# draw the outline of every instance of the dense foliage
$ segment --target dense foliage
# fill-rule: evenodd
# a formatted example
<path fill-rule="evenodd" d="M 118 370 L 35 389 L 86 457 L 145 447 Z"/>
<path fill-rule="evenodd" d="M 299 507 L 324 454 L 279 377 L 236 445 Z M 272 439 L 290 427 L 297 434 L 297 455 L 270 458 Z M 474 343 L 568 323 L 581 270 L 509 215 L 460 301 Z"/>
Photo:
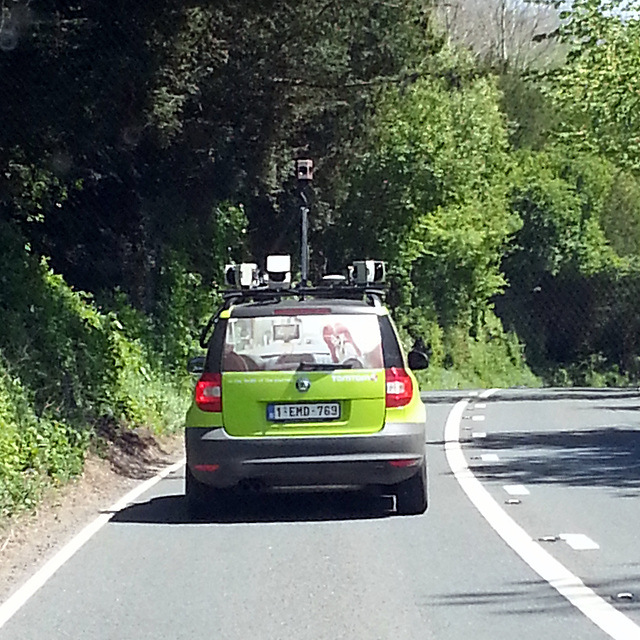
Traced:
<path fill-rule="evenodd" d="M 215 307 L 224 263 L 281 252 L 298 255 L 298 198 L 291 160 L 304 155 L 317 161 L 311 220 L 312 276 L 342 268 L 354 258 L 375 257 L 389 261 L 391 306 L 407 346 L 420 337 L 429 345 L 432 365 L 423 382 L 432 386 L 549 384 L 626 384 L 640 379 L 639 311 L 640 193 L 640 122 L 635 109 L 640 67 L 637 2 L 575 0 L 550 32 L 519 36 L 518 46 L 536 36 L 536 57 L 523 54 L 512 64 L 508 52 L 517 50 L 502 37 L 499 57 L 474 36 L 471 53 L 455 42 L 455 34 L 467 31 L 427 0 L 321 2 L 201 0 L 31 2 L 9 0 L 0 11 L 0 323 L 0 513 L 36 498 L 43 479 L 61 480 L 80 471 L 87 447 L 103 424 L 148 425 L 160 431 L 177 425 L 184 397 L 184 361 L 195 352 L 198 328 Z"/>
<path fill-rule="evenodd" d="M 145 425 L 159 433 L 179 427 L 186 387 L 181 379 L 164 373 L 158 356 L 142 343 L 136 333 L 144 335 L 140 327 L 151 324 L 143 318 L 133 323 L 134 310 L 128 309 L 119 317 L 132 319 L 127 329 L 114 313 L 99 310 L 91 294 L 73 291 L 59 274 L 53 272 L 44 257 L 37 257 L 10 225 L 0 223 L 3 250 L 0 259 L 3 286 L 0 290 L 3 330 L 0 334 L 0 506 L 0 516 L 11 512 L 15 504 L 30 504 L 39 496 L 45 478 L 60 481 L 80 472 L 87 448 L 100 435 L 126 425 Z"/>
<path fill-rule="evenodd" d="M 449 78 L 421 79 L 404 92 L 389 91 L 381 98 L 372 125 L 368 149 L 355 159 L 351 185 L 324 243 L 339 257 L 357 257 L 358 251 L 384 258 L 391 265 L 392 297 L 400 325 L 415 339 L 426 336 L 430 344 L 432 360 L 429 379 L 435 384 L 450 384 L 453 378 L 444 374 L 443 369 L 465 370 L 468 383 L 492 379 L 491 368 L 495 368 L 495 383 L 512 384 L 535 381 L 522 367 L 517 341 L 505 335 L 493 314 L 490 298 L 502 291 L 506 283 L 499 266 L 507 244 L 521 222 L 507 207 L 507 176 L 509 163 L 506 132 L 499 109 L 496 83 L 485 77 L 468 77 L 452 89 Z M 473 362 L 472 352 L 479 341 L 491 354 L 490 361 Z M 497 340 L 489 350 L 486 344 L 489 338 Z M 504 367 L 508 375 L 497 371 Z"/>

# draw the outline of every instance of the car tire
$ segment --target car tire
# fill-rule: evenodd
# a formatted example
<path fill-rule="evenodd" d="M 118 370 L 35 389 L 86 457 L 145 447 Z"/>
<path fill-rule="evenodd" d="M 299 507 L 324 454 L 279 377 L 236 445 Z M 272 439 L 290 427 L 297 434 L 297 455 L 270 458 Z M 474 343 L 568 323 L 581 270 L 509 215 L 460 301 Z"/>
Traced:
<path fill-rule="evenodd" d="M 194 477 L 188 466 L 186 466 L 185 479 L 185 494 L 188 513 L 190 517 L 195 518 L 201 517 L 207 510 L 209 506 L 209 488 Z"/>
<path fill-rule="evenodd" d="M 187 505 L 187 510 L 190 518 L 197 519 L 211 514 L 215 511 L 220 511 L 229 505 L 229 494 L 228 490 L 216 489 L 198 481 L 191 472 L 188 466 L 186 466 L 185 483 L 185 493 Z"/>
<path fill-rule="evenodd" d="M 427 510 L 428 502 L 426 464 L 423 464 L 418 472 L 408 479 L 398 484 L 394 487 L 396 495 L 396 510 L 399 515 L 418 515 L 423 513 Z"/>

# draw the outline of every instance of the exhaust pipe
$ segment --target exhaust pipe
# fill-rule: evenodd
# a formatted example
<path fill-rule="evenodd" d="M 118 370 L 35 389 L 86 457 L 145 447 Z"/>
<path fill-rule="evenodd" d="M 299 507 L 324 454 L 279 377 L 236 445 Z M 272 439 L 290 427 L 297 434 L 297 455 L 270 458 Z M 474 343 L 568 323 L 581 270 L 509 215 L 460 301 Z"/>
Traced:
<path fill-rule="evenodd" d="M 262 492 L 265 488 L 265 484 L 262 480 L 255 478 L 247 478 L 242 480 L 241 480 L 238 486 L 241 491 L 249 493 L 258 493 Z"/>

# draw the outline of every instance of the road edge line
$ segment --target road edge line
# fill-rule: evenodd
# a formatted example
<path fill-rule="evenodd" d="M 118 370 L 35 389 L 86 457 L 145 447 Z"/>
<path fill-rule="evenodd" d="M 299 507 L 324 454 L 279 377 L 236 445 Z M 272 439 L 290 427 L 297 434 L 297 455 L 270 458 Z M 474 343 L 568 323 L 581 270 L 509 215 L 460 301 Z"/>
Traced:
<path fill-rule="evenodd" d="M 87 542 L 105 525 L 110 521 L 113 516 L 169 475 L 182 467 L 186 463 L 184 458 L 160 470 L 159 473 L 136 486 L 108 509 L 87 525 L 65 545 L 0 606 L 0 630 L 53 575 Z"/>
<path fill-rule="evenodd" d="M 513 551 L 536 573 L 604 632 L 615 640 L 640 640 L 640 627 L 629 618 L 599 596 L 535 541 L 503 510 L 475 476 L 467 464 L 460 442 L 460 425 L 463 412 L 471 401 L 467 398 L 456 403 L 447 418 L 444 435 L 446 458 L 452 473 L 471 502 L 488 523 Z M 500 389 L 491 389 L 482 393 L 480 397 L 487 398 Z"/>

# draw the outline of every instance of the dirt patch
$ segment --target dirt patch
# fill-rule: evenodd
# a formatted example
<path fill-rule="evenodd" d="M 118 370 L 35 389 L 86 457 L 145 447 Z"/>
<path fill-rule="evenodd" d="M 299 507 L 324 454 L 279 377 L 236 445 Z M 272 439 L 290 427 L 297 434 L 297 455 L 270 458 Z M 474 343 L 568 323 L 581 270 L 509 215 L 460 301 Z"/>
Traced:
<path fill-rule="evenodd" d="M 92 453 L 87 457 L 83 474 L 66 485 L 48 490 L 36 512 L 22 514 L 0 523 L 0 604 L 35 572 L 36 568 L 40 566 L 80 530 L 141 481 L 154 475 L 161 469 L 183 456 L 183 434 L 159 439 L 147 430 L 122 430 L 105 424 L 100 431 L 101 438 L 98 454 Z"/>

